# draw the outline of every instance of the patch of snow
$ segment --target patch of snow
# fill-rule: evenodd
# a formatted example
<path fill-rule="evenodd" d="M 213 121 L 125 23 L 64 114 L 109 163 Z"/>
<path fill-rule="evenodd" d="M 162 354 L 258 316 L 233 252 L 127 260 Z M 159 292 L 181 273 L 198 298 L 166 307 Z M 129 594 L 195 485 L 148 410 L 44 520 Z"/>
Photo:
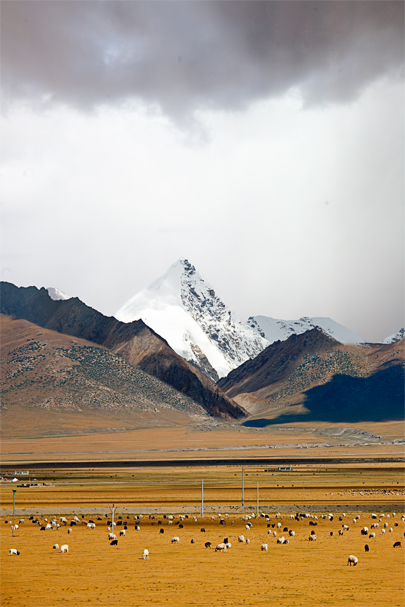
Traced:
<path fill-rule="evenodd" d="M 47 288 L 48 293 L 51 298 L 52 299 L 56 301 L 61 300 L 65 300 L 70 299 L 70 297 L 60 290 L 56 288 L 50 287 Z"/>
<path fill-rule="evenodd" d="M 405 329 L 401 328 L 398 332 L 394 334 L 389 336 L 382 341 L 383 344 L 390 344 L 400 340 L 404 338 L 405 333 Z"/>

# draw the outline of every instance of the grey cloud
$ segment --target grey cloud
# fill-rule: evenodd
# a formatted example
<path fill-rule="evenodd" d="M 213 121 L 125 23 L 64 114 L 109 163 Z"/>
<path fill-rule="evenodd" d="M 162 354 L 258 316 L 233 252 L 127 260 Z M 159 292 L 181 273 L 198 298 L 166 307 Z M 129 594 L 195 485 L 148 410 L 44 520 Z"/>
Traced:
<path fill-rule="evenodd" d="M 137 100 L 157 107 L 178 121 L 199 109 L 242 109 L 254 101 L 282 94 L 292 88 L 299 89 L 306 105 L 353 100 L 369 83 L 383 76 L 400 73 L 403 62 L 403 3 L 395 1 L 251 1 L 142 2 L 132 1 L 7 1 L 2 1 L 2 34 L 1 38 L 2 84 L 6 102 L 18 98 L 67 104 L 85 110 L 129 100 Z"/>

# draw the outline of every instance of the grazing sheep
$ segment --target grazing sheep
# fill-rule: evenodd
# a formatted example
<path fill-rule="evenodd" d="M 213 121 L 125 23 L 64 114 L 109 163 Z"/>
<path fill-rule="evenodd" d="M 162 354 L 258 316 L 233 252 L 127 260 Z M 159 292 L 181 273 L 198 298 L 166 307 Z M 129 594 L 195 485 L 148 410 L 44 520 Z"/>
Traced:
<path fill-rule="evenodd" d="M 96 526 L 95 523 L 90 523 L 90 522 L 86 524 L 87 528 L 91 529 L 95 529 Z"/>
<path fill-rule="evenodd" d="M 54 544 L 53 549 L 59 549 L 59 545 L 58 544 Z"/>
<path fill-rule="evenodd" d="M 20 555 L 20 552 L 15 549 L 9 549 L 9 555 Z"/>
<path fill-rule="evenodd" d="M 268 544 L 262 544 L 261 547 L 261 551 L 268 551 Z"/>
<path fill-rule="evenodd" d="M 285 543 L 285 539 L 282 535 L 281 537 L 277 539 L 277 544 L 283 544 Z"/>
<path fill-rule="evenodd" d="M 200 531 L 204 533 L 206 532 L 205 528 L 201 528 Z"/>
<path fill-rule="evenodd" d="M 344 533 L 342 529 L 339 529 L 338 531 L 338 535 L 343 536 Z"/>
<path fill-rule="evenodd" d="M 227 550 L 228 549 L 232 548 L 231 547 L 231 543 L 227 542 L 225 542 Z"/>
<path fill-rule="evenodd" d="M 212 546 L 211 542 L 206 542 L 205 544 L 205 548 L 211 548 Z"/>
<path fill-rule="evenodd" d="M 385 534 L 385 529 L 382 529 L 381 532 L 383 534 Z"/>
<path fill-rule="evenodd" d="M 68 553 L 69 549 L 67 544 L 65 544 L 60 547 L 61 553 L 65 553 L 64 552 Z"/>
<path fill-rule="evenodd" d="M 333 532 L 331 530 L 330 534 L 331 538 L 333 536 Z"/>
<path fill-rule="evenodd" d="M 269 534 L 272 534 L 271 528 L 270 530 L 269 528 L 267 533 Z"/>
<path fill-rule="evenodd" d="M 72 533 L 72 529 L 70 527 L 68 530 L 68 534 Z"/>
<path fill-rule="evenodd" d="M 369 535 L 369 538 L 375 538 L 376 535 L 375 532 L 371 532 Z"/>
<path fill-rule="evenodd" d="M 273 533 L 274 538 L 275 537 L 277 536 L 277 532 L 275 530 Z M 272 533 L 270 531 L 269 529 L 269 533 Z"/>
<path fill-rule="evenodd" d="M 193 521 L 196 522 L 199 520 L 194 516 L 193 517 Z"/>
<path fill-rule="evenodd" d="M 224 543 L 220 543 L 216 546 L 215 551 L 221 551 L 225 552 L 227 549 L 226 544 Z"/>
<path fill-rule="evenodd" d="M 114 540 L 116 539 L 116 535 L 112 533 L 109 533 L 108 535 L 108 539 L 110 540 Z"/>
<path fill-rule="evenodd" d="M 402 547 L 402 545 L 401 541 L 396 541 L 393 545 L 394 549 L 396 547 Z"/>
<path fill-rule="evenodd" d="M 342 528 L 343 530 L 347 531 L 349 530 L 349 526 L 348 526 L 344 524 L 343 523 Z"/>
<path fill-rule="evenodd" d="M 139 531 L 140 530 L 140 526 L 136 525 L 135 528 L 136 531 Z"/>
<path fill-rule="evenodd" d="M 19 522 L 19 524 L 23 524 L 24 523 L 24 519 L 20 519 Z"/>
<path fill-rule="evenodd" d="M 148 549 L 144 549 L 143 551 L 143 555 L 142 558 L 145 559 L 149 559 L 149 553 Z"/>
<path fill-rule="evenodd" d="M 238 538 L 238 542 L 243 543 L 245 543 L 245 537 L 242 535 L 241 534 Z"/>
<path fill-rule="evenodd" d="M 164 534 L 164 530 L 162 527 L 160 530 L 161 535 L 162 534 Z"/>
<path fill-rule="evenodd" d="M 280 522 L 277 523 L 277 528 L 281 528 L 281 526 L 282 526 Z"/>
<path fill-rule="evenodd" d="M 225 537 L 223 541 L 226 545 L 229 541 L 229 538 L 227 537 L 226 538 Z"/>
<path fill-rule="evenodd" d="M 250 544 L 250 539 L 246 539 L 246 544 Z"/>
<path fill-rule="evenodd" d="M 176 536 L 172 538 L 171 543 L 174 544 L 178 544 L 180 542 L 180 538 Z"/>
<path fill-rule="evenodd" d="M 377 515 L 378 514 L 372 513 L 371 516 L 372 519 L 377 519 L 378 518 Z"/>
<path fill-rule="evenodd" d="M 195 539 L 193 537 L 191 540 L 191 544 L 194 544 L 195 543 Z"/>
<path fill-rule="evenodd" d="M 388 523 L 386 522 L 384 522 L 384 528 L 388 528 Z"/>
<path fill-rule="evenodd" d="M 125 536 L 126 534 L 126 533 L 125 529 L 121 529 L 119 533 L 119 536 Z"/>
<path fill-rule="evenodd" d="M 291 530 L 289 532 L 289 536 L 292 537 L 296 536 L 295 535 L 295 532 Z"/>
<path fill-rule="evenodd" d="M 117 546 L 118 545 L 118 541 L 119 540 L 115 539 L 109 543 L 111 544 L 109 545 L 113 546 Z"/>
<path fill-rule="evenodd" d="M 353 555 L 349 555 L 347 564 L 351 566 L 353 564 L 355 566 L 356 566 L 358 562 L 358 558 L 357 557 Z"/>
<path fill-rule="evenodd" d="M 363 527 L 361 530 L 361 534 L 364 535 L 368 535 L 369 532 L 368 527 Z"/>
<path fill-rule="evenodd" d="M 394 529 L 390 527 L 389 530 L 389 532 L 392 532 L 393 530 Z"/>
<path fill-rule="evenodd" d="M 316 539 L 316 535 L 310 535 L 308 539 L 310 540 L 308 541 L 316 541 L 317 537 Z"/>
<path fill-rule="evenodd" d="M 367 543 L 364 548 L 365 548 L 365 552 L 369 552 L 369 547 Z"/>

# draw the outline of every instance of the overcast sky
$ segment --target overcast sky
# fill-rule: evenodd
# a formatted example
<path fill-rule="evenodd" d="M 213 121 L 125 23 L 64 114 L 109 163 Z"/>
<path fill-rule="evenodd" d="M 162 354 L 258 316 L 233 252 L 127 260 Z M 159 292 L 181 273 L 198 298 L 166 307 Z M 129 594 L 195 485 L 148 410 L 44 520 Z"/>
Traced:
<path fill-rule="evenodd" d="M 54 286 L 109 315 L 181 257 L 187 257 L 241 319 L 258 314 L 291 320 L 303 316 L 329 316 L 371 341 L 381 340 L 404 325 L 404 22 L 402 1 L 195 1 L 1 1 L 2 151 L 2 227 L 1 278 L 19 285 Z"/>

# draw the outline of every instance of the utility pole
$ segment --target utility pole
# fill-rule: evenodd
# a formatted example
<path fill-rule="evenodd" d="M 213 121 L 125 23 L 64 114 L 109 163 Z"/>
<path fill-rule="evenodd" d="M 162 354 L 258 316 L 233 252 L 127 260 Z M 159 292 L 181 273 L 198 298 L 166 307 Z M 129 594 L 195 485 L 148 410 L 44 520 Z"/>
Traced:
<path fill-rule="evenodd" d="M 113 503 L 112 510 L 112 523 L 111 527 L 112 529 L 112 533 L 114 533 L 114 516 L 115 506 Z"/>
<path fill-rule="evenodd" d="M 204 514 L 204 506 L 203 485 L 203 480 L 202 478 L 201 485 L 201 514 L 202 518 Z"/>
<path fill-rule="evenodd" d="M 257 482 L 257 504 L 256 513 L 257 519 L 259 516 L 259 482 Z"/>
<path fill-rule="evenodd" d="M 15 499 L 16 489 L 13 489 L 13 518 L 12 533 L 12 537 L 14 537 L 15 518 Z"/>
<path fill-rule="evenodd" d="M 242 506 L 244 506 L 244 467 L 242 467 Z"/>

